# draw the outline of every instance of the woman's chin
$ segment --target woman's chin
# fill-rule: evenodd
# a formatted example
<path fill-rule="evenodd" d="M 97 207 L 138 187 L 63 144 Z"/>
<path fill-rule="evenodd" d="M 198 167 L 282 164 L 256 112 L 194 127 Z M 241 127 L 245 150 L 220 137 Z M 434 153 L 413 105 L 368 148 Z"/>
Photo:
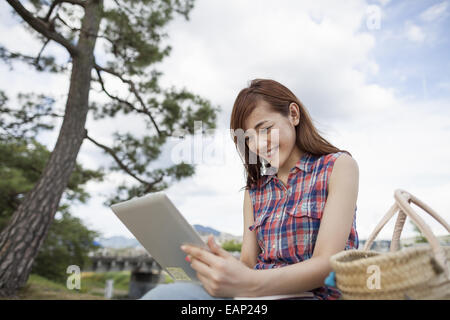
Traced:
<path fill-rule="evenodd" d="M 280 161 L 278 153 L 276 154 L 272 157 L 268 158 L 267 160 L 273 168 L 274 167 L 279 168 L 280 166 Z"/>

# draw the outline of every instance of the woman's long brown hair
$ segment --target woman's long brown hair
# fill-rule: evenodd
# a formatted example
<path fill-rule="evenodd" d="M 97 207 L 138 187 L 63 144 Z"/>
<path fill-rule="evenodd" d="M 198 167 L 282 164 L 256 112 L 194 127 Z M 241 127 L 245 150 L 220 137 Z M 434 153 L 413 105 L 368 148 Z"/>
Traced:
<path fill-rule="evenodd" d="M 277 112 L 284 116 L 288 117 L 290 103 L 296 103 L 299 107 L 300 117 L 300 121 L 296 128 L 296 144 L 302 152 L 306 152 L 316 156 L 320 156 L 341 151 L 351 155 L 348 151 L 339 149 L 322 137 L 314 126 L 310 117 L 306 109 L 299 99 L 287 88 L 281 84 L 273 80 L 267 79 L 254 79 L 247 88 L 242 89 L 239 93 L 235 101 L 231 115 L 230 126 L 232 137 L 238 152 L 244 159 L 244 170 L 246 177 L 246 184 L 245 189 L 249 189 L 256 184 L 261 176 L 262 163 L 260 158 L 250 151 L 246 143 L 242 144 L 238 142 L 238 136 L 233 133 L 239 130 L 244 130 L 244 123 L 247 118 L 257 106 L 258 102 L 262 100 L 268 103 L 273 111 Z M 255 164 L 250 163 L 249 159 L 251 154 L 257 160 Z M 245 150 L 241 150 L 243 145 Z"/>

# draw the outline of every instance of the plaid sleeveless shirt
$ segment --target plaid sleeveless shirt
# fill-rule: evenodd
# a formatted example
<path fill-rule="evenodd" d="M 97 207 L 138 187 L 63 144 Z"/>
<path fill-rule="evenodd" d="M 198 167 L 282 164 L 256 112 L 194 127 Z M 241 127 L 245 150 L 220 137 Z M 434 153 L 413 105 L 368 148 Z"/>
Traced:
<path fill-rule="evenodd" d="M 344 152 L 338 152 L 320 156 L 315 156 L 309 153 L 304 153 L 289 173 L 286 187 L 275 174 L 263 176 L 248 190 L 252 200 L 254 219 L 255 223 L 249 227 L 251 231 L 255 230 L 257 241 L 261 251 L 257 258 L 257 262 L 253 269 L 265 269 L 281 267 L 303 261 L 312 257 L 328 192 L 328 180 L 331 174 L 334 162 Z M 338 289 L 326 286 L 311 290 L 318 299 L 339 299 L 341 294 Z M 357 249 L 359 244 L 358 235 L 356 229 L 356 207 L 352 227 L 344 250 Z"/>

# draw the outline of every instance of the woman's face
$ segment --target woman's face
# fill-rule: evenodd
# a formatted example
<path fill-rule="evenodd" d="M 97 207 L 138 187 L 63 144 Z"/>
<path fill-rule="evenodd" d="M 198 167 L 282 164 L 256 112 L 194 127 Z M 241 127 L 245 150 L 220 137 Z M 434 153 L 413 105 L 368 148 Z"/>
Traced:
<path fill-rule="evenodd" d="M 245 122 L 245 133 L 247 144 L 250 150 L 271 164 L 272 167 L 280 168 L 285 164 L 295 146 L 296 134 L 295 127 L 299 122 L 299 108 L 296 103 L 291 103 L 289 107 L 290 110 L 289 117 L 286 117 L 277 112 L 271 111 L 270 106 L 267 102 L 260 100 L 255 108 Z"/>

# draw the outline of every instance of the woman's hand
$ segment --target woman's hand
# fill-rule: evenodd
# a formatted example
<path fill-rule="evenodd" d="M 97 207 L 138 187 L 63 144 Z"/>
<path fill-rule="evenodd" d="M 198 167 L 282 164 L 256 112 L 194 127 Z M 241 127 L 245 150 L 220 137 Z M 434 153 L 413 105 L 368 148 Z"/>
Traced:
<path fill-rule="evenodd" d="M 202 283 L 205 289 L 210 295 L 220 297 L 251 296 L 254 289 L 254 278 L 255 270 L 251 269 L 228 252 L 215 243 L 214 238 L 211 234 L 208 238 L 208 246 L 212 252 L 195 246 L 189 245 L 182 245 L 181 248 L 187 254 L 191 261 L 191 267 L 197 271 L 197 276 Z"/>

